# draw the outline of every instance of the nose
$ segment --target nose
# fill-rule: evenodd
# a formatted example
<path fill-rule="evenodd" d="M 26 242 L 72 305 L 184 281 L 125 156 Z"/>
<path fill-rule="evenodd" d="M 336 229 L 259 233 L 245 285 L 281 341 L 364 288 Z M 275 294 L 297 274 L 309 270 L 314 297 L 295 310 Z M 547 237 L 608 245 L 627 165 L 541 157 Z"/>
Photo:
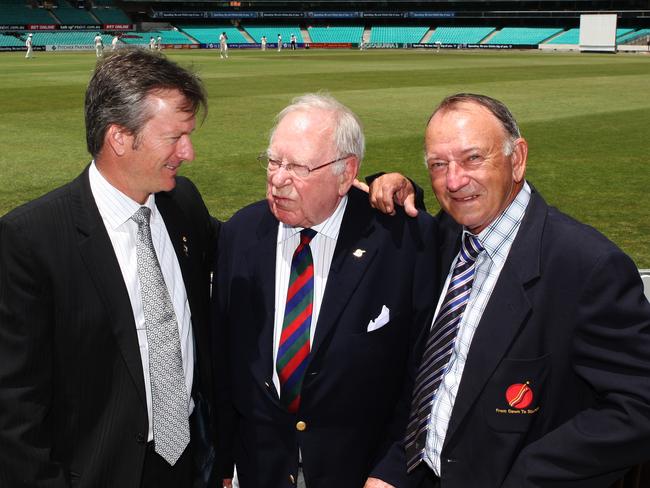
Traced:
<path fill-rule="evenodd" d="M 446 184 L 448 191 L 455 192 L 461 189 L 468 183 L 469 179 L 463 167 L 454 161 L 450 161 L 448 165 L 446 176 Z"/>
<path fill-rule="evenodd" d="M 269 174 L 269 180 L 271 184 L 275 187 L 282 187 L 290 184 L 292 180 L 291 181 L 291 176 L 284 165 L 283 165 L 273 172 Z"/>
<path fill-rule="evenodd" d="M 195 156 L 193 145 L 191 139 L 189 135 L 185 134 L 178 140 L 177 145 L 177 155 L 181 160 L 188 161 L 192 161 Z"/>

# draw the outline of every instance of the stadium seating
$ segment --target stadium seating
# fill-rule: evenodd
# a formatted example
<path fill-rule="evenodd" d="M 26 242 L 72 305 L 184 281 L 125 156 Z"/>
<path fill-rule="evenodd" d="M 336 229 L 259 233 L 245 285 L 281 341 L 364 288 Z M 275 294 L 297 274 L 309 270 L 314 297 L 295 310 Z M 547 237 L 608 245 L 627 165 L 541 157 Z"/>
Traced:
<path fill-rule="evenodd" d="M 566 31 L 553 38 L 546 42 L 546 44 L 579 44 L 579 38 L 580 28 L 574 28 Z"/>
<path fill-rule="evenodd" d="M 428 27 L 416 27 L 410 26 L 408 27 L 378 26 L 372 28 L 369 42 L 374 43 L 416 43 L 420 42 L 429 29 Z"/>
<path fill-rule="evenodd" d="M 99 22 L 84 9 L 78 9 L 74 8 L 64 0 L 59 0 L 58 8 L 52 10 L 55 16 L 59 19 L 62 24 L 91 25 L 95 25 Z"/>
<path fill-rule="evenodd" d="M 239 30 L 231 25 L 218 25 L 216 26 L 180 26 L 181 30 L 199 42 L 205 44 L 219 42 L 219 37 L 222 32 L 226 32 L 229 43 L 247 43 L 249 42 L 242 34 Z"/>
<path fill-rule="evenodd" d="M 249 35 L 254 39 L 256 43 L 261 42 L 261 37 L 265 35 L 268 43 L 276 43 L 278 34 L 281 34 L 283 43 L 287 43 L 290 42 L 290 37 L 292 33 L 296 36 L 298 42 L 302 44 L 303 40 L 301 36 L 300 27 L 297 25 L 283 25 L 263 25 L 245 26 L 244 28 Z"/>
<path fill-rule="evenodd" d="M 121 37 L 121 41 L 126 44 L 135 45 L 141 45 L 143 44 L 148 45 L 150 41 L 150 37 L 154 37 L 155 40 L 160 35 L 162 44 L 196 44 L 194 42 L 181 32 L 173 30 L 166 30 L 164 31 L 134 32 L 125 33 L 125 36 Z"/>
<path fill-rule="evenodd" d="M 115 8 L 92 8 L 92 13 L 99 19 L 102 24 L 131 24 L 131 20 L 122 10 Z"/>
<path fill-rule="evenodd" d="M 46 9 L 33 8 L 27 7 L 24 0 L 3 0 L 0 10 L 0 24 L 58 24 L 56 20 Z"/>
<path fill-rule="evenodd" d="M 21 46 L 25 46 L 25 40 L 22 40 L 10 35 L 8 35 L 0 34 L 0 46 L 4 47 L 9 46 L 14 46 L 18 47 Z M 26 37 L 26 34 L 23 36 Z"/>
<path fill-rule="evenodd" d="M 437 27 L 433 33 L 429 41 L 431 43 L 437 43 L 435 42 L 454 44 L 478 44 L 491 33 L 496 29 L 492 27 Z"/>
<path fill-rule="evenodd" d="M 617 37 L 617 44 L 624 44 L 633 41 L 638 38 L 644 36 L 650 35 L 650 29 L 641 29 L 637 31 L 628 32 Z"/>
<path fill-rule="evenodd" d="M 554 35 L 562 31 L 562 29 L 554 28 L 531 28 L 507 27 L 499 31 L 485 43 L 488 44 L 501 44 L 524 45 L 530 45 L 539 44 Z"/>
<path fill-rule="evenodd" d="M 319 43 L 360 43 L 362 39 L 364 28 L 363 26 L 347 26 L 345 27 L 309 27 L 308 30 L 312 42 Z"/>
<path fill-rule="evenodd" d="M 52 32 L 40 31 L 33 33 L 33 45 L 89 45 L 94 47 L 94 39 L 97 33 L 96 31 L 60 31 Z M 102 35 L 103 42 L 105 47 L 109 47 L 113 36 L 107 35 Z"/>

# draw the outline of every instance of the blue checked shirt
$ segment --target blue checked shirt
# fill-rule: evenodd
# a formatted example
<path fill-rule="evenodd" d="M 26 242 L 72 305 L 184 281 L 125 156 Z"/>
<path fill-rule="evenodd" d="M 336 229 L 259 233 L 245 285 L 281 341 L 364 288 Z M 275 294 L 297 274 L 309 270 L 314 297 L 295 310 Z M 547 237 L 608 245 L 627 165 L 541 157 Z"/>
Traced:
<path fill-rule="evenodd" d="M 526 182 L 522 189 L 504 212 L 491 224 L 478 235 L 479 240 L 485 250 L 477 259 L 473 286 L 467 306 L 463 314 L 454 346 L 445 374 L 434 398 L 428 428 L 424 461 L 432 468 L 436 475 L 440 476 L 440 457 L 452 411 L 460 384 L 473 336 L 488 302 L 518 231 L 530 198 L 531 190 Z M 434 322 L 446 293 L 452 273 L 458 256 L 452 264 L 434 316 Z"/>

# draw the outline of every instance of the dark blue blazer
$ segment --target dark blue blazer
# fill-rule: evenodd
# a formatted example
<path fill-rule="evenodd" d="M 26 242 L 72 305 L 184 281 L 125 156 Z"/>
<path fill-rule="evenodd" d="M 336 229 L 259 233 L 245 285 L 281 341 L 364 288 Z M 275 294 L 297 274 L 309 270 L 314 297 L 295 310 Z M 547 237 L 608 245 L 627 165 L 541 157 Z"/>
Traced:
<path fill-rule="evenodd" d="M 442 451 L 441 488 L 606 487 L 621 477 L 627 467 L 650 458 L 650 309 L 634 262 L 600 233 L 548 206 L 535 190 L 521 226 L 473 339 Z M 441 281 L 445 278 L 460 243 L 460 229 L 448 215 L 440 215 L 440 227 L 444 234 Z M 517 403 L 509 387 L 528 383 L 532 395 Z M 418 471 L 411 484 L 418 487 Z"/>
<path fill-rule="evenodd" d="M 300 449 L 305 477 L 310 488 L 361 488 L 369 476 L 377 477 L 397 486 L 404 486 L 406 478 L 402 439 L 408 415 L 408 395 L 411 379 L 407 374 L 413 344 L 437 299 L 436 221 L 424 213 L 415 220 L 400 213 L 395 217 L 385 216 L 371 209 L 366 193 L 351 188 L 328 278 L 301 394 L 301 404 L 297 414 L 291 414 L 281 405 L 273 380 L 273 338 L 275 295 L 275 271 L 278 223 L 263 200 L 238 212 L 221 230 L 216 297 L 217 396 L 221 399 L 221 460 L 229 454 L 236 463 L 242 488 L 292 488 L 298 467 Z M 384 305 L 390 310 L 390 322 L 377 330 L 368 332 L 367 325 L 380 314 Z M 227 477 L 232 466 L 222 466 L 222 474 Z M 296 429 L 299 421 L 305 422 L 304 430 Z M 366 251 L 356 258 L 357 249 Z"/>
<path fill-rule="evenodd" d="M 148 424 L 144 382 L 140 352 L 131 304 L 114 251 L 91 192 L 87 170 L 70 183 L 7 214 L 0 221 L 0 486 L 111 488 L 139 488 L 144 461 Z M 209 355 L 210 336 L 208 327 L 209 271 L 216 239 L 215 228 L 197 190 L 189 180 L 179 177 L 174 191 L 156 194 L 156 204 L 162 215 L 180 265 L 190 307 L 197 354 L 197 362 L 194 398 L 203 400 L 195 411 L 206 412 L 213 385 Z M 191 423 L 194 452 L 206 460 L 203 448 L 214 439 L 196 426 L 207 426 L 204 418 L 199 425 L 194 414 Z M 200 473 L 199 487 L 210 473 Z"/>

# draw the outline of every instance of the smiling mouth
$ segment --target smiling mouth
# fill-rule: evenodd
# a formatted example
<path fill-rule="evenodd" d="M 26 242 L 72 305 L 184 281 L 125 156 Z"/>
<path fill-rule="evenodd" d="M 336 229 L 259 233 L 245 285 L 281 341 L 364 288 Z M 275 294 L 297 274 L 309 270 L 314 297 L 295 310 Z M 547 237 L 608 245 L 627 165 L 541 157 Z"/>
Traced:
<path fill-rule="evenodd" d="M 469 202 L 474 200 L 478 198 L 479 195 L 469 195 L 471 196 L 463 197 L 452 197 L 452 199 L 454 202 L 461 203 Z"/>
<path fill-rule="evenodd" d="M 166 164 L 165 167 L 170 170 L 174 171 L 178 169 L 180 166 L 180 164 L 175 166 L 174 165 Z"/>

